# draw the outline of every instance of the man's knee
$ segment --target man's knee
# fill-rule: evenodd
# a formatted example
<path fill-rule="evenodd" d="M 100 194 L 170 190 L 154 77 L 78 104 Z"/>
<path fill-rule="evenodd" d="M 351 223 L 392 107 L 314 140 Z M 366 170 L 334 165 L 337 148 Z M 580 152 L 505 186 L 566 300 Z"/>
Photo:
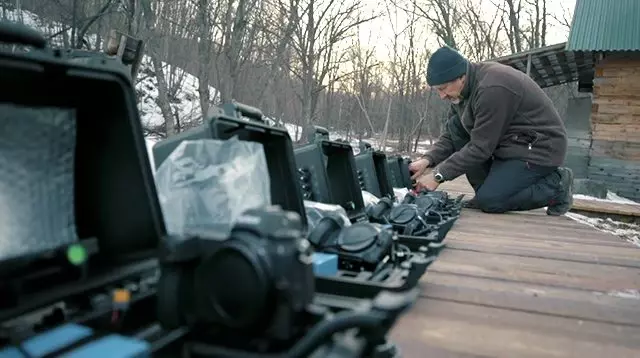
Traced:
<path fill-rule="evenodd" d="M 481 189 L 476 193 L 475 198 L 476 204 L 479 209 L 484 212 L 489 213 L 504 213 L 509 211 L 508 206 L 508 198 L 498 192 L 494 193 L 486 191 Z"/>

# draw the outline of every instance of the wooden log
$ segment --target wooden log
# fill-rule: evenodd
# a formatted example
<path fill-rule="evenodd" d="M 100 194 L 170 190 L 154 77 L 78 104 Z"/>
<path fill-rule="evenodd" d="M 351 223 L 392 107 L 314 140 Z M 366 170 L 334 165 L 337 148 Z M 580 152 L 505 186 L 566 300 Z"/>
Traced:
<path fill-rule="evenodd" d="M 606 83 L 594 83 L 594 95 L 605 96 L 625 95 L 638 97 L 640 94 L 640 92 L 635 92 L 640 89 L 640 83 L 636 82 L 637 83 L 632 83 L 621 85 Z"/>
<path fill-rule="evenodd" d="M 596 139 L 592 141 L 590 155 L 598 157 L 603 157 L 629 161 L 640 161 L 640 143 L 636 143 L 621 141 L 605 141 Z"/>
<path fill-rule="evenodd" d="M 592 103 L 597 105 L 604 106 L 610 105 L 613 106 L 640 106 L 640 97 L 636 98 L 629 98 L 601 97 L 597 97 L 593 99 Z"/>
<path fill-rule="evenodd" d="M 599 108 L 591 115 L 591 122 L 599 124 L 635 124 L 640 123 L 640 113 L 606 113 L 600 112 Z"/>
<path fill-rule="evenodd" d="M 596 140 L 617 141 L 622 141 L 636 143 L 640 143 L 640 124 L 614 124 L 592 123 L 592 139 Z"/>
<path fill-rule="evenodd" d="M 591 107 L 594 114 L 640 114 L 640 102 L 638 103 L 630 103 L 625 105 L 613 104 L 595 104 Z M 631 102 L 636 102 L 634 101 L 628 101 Z"/>

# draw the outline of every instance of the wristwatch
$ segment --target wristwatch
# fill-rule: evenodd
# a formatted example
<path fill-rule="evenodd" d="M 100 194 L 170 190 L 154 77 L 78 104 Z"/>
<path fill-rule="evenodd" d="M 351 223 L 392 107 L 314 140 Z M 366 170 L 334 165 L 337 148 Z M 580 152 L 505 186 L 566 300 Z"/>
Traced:
<path fill-rule="evenodd" d="M 434 180 L 438 183 L 440 183 L 444 182 L 444 178 L 442 174 L 439 171 L 435 171 L 433 175 L 434 176 Z"/>

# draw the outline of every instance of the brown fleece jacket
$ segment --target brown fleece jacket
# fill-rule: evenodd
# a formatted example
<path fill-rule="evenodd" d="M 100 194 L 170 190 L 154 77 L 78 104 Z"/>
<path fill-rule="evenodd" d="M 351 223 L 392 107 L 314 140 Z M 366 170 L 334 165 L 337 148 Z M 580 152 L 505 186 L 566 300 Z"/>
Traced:
<path fill-rule="evenodd" d="M 455 151 L 450 134 L 445 130 L 429 152 L 424 155 L 430 162 L 430 166 L 436 167 L 446 180 L 452 180 L 493 157 L 499 159 L 516 159 L 542 166 L 561 166 L 564 162 L 567 150 L 567 136 L 564 124 L 552 101 L 532 79 L 520 71 L 508 66 L 491 62 L 470 64 L 465 87 L 462 92 L 463 100 L 457 105 L 452 105 L 453 115 L 449 120 L 461 120 L 464 127 L 470 135 L 470 140 L 460 151 Z"/>

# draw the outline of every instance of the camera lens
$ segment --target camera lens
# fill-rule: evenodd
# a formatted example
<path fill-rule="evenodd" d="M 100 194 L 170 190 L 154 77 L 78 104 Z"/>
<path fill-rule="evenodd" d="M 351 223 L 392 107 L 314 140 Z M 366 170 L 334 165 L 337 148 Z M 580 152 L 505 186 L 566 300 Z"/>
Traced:
<path fill-rule="evenodd" d="M 228 247 L 218 251 L 207 259 L 198 269 L 197 276 L 197 292 L 206 292 L 206 306 L 211 313 L 226 326 L 240 329 L 244 329 L 257 325 L 268 312 L 270 289 L 269 281 L 263 265 L 258 255 L 245 248 L 235 247 Z"/>

